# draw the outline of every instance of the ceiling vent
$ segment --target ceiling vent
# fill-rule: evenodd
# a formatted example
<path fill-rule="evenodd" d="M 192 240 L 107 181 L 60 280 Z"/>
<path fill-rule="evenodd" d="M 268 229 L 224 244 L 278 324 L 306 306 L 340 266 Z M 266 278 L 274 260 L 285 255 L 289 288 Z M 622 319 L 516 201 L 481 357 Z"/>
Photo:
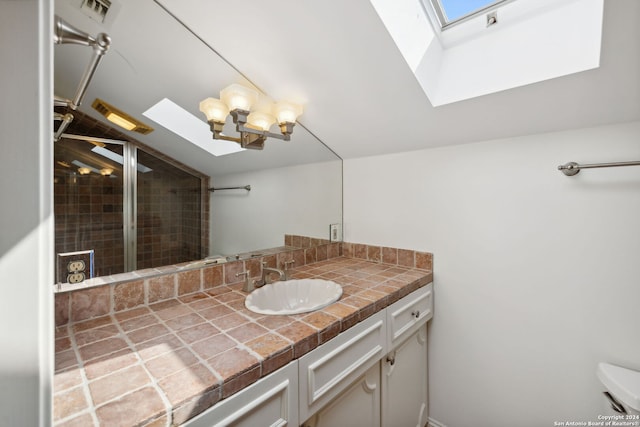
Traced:
<path fill-rule="evenodd" d="M 80 7 L 81 11 L 92 19 L 100 23 L 104 22 L 108 12 L 111 7 L 111 0 L 83 0 Z"/>
<path fill-rule="evenodd" d="M 155 129 L 145 124 L 126 113 L 98 98 L 96 98 L 92 105 L 93 108 L 111 122 L 125 129 L 147 135 Z"/>

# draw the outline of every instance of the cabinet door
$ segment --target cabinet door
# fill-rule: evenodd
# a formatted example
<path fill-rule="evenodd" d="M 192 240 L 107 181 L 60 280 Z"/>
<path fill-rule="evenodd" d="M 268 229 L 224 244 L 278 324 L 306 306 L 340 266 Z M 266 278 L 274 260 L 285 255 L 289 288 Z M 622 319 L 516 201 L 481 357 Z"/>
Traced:
<path fill-rule="evenodd" d="M 297 365 L 295 361 L 244 389 L 184 424 L 184 427 L 221 427 L 225 426 L 244 427 L 267 426 L 298 426 L 297 398 L 298 390 Z"/>
<path fill-rule="evenodd" d="M 303 427 L 335 427 L 339 426 L 358 427 L 380 427 L 380 366 L 378 362 L 343 392 L 318 412 L 309 420 L 303 424 Z"/>
<path fill-rule="evenodd" d="M 428 416 L 427 373 L 427 327 L 426 322 L 394 350 L 387 355 L 382 361 L 382 427 L 422 427 L 426 425 Z"/>
<path fill-rule="evenodd" d="M 307 419 L 334 399 L 334 397 L 340 394 L 373 366 L 378 366 L 381 358 L 387 353 L 386 338 L 385 312 L 381 311 L 363 321 L 307 354 L 298 359 L 299 367 L 299 389 L 300 393 L 299 410 L 299 419 Z"/>

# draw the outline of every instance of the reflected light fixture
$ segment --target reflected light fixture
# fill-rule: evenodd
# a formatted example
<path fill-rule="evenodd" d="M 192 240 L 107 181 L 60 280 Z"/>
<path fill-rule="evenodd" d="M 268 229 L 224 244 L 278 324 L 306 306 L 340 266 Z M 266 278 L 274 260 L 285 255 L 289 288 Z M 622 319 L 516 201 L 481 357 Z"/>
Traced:
<path fill-rule="evenodd" d="M 92 104 L 92 108 L 102 115 L 108 120 L 118 126 L 126 130 L 140 133 L 146 135 L 153 131 L 153 128 L 145 124 L 119 109 L 101 99 L 96 98 Z"/>
<path fill-rule="evenodd" d="M 108 120 L 117 125 L 127 130 L 131 130 L 135 129 L 136 125 L 130 121 L 123 117 L 115 113 L 108 113 L 106 116 L 107 120 Z"/>
<path fill-rule="evenodd" d="M 85 175 L 90 174 L 92 170 L 88 167 L 81 167 L 77 169 L 79 170 L 77 171 L 81 174 L 79 175 Z"/>
<path fill-rule="evenodd" d="M 213 139 L 220 139 L 239 143 L 242 148 L 262 150 L 267 137 L 289 141 L 297 118 L 301 115 L 303 110 L 300 105 L 287 102 L 281 102 L 261 106 L 252 111 L 252 107 L 258 103 L 258 92 L 238 84 L 233 84 L 220 91 L 220 99 L 208 98 L 200 102 L 199 109 L 205 114 L 213 135 Z M 222 133 L 226 118 L 230 113 L 240 137 L 227 136 Z M 270 128 L 276 122 L 280 128 L 280 134 L 270 132 Z"/>

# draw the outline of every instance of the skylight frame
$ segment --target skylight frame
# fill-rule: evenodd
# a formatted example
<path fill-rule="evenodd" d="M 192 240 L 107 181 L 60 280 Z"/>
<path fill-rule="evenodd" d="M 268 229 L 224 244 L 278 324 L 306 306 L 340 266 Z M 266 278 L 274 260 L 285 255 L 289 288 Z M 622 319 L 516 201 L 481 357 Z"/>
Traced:
<path fill-rule="evenodd" d="M 490 4 L 453 20 L 449 21 L 447 17 L 443 6 L 440 0 L 421 0 L 420 2 L 428 16 L 434 17 L 441 31 L 454 27 L 478 16 L 488 13 L 516 0 L 497 0 Z"/>

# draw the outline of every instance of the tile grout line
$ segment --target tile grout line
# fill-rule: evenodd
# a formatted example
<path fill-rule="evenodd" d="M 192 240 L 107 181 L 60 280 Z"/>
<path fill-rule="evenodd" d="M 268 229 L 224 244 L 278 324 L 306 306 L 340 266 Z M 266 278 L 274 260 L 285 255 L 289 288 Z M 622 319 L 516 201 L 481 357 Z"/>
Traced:
<path fill-rule="evenodd" d="M 71 346 L 74 351 L 78 364 L 77 369 L 79 370 L 82 382 L 79 386 L 82 387 L 83 393 L 88 407 L 82 411 L 74 413 L 64 420 L 70 420 L 87 412 L 89 413 L 92 419 L 94 426 L 99 426 L 97 416 L 92 408 L 94 408 L 93 399 L 90 392 L 89 385 L 89 381 L 86 375 L 84 367 L 84 361 L 81 357 L 78 345 L 75 338 L 75 334 L 72 328 L 72 324 L 68 324 L 67 331 Z M 54 424 L 59 424 L 63 422 L 63 420 L 59 420 Z"/>
<path fill-rule="evenodd" d="M 165 410 L 165 414 L 167 417 L 167 422 L 164 426 L 169 426 L 172 418 L 172 406 L 169 400 L 165 395 L 158 383 L 158 381 L 147 368 L 134 343 L 130 339 L 120 324 L 119 320 L 113 316 L 113 320 L 120 334 L 122 334 L 125 341 L 137 359 L 137 363 L 130 366 L 140 366 L 151 380 L 151 384 L 154 389 L 159 395 L 163 403 Z M 103 406 L 111 402 L 131 394 L 146 387 L 148 383 L 136 389 L 128 392 L 108 401 L 103 403 Z M 99 409 L 96 406 L 95 410 Z"/>

